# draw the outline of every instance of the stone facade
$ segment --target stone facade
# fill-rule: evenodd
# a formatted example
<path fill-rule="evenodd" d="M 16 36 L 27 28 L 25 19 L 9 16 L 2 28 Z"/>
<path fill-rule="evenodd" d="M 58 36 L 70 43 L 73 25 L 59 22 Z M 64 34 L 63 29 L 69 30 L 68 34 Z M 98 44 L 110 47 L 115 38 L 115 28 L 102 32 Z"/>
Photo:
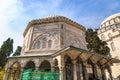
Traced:
<path fill-rule="evenodd" d="M 49 18 L 45 20 L 46 24 L 45 23 L 41 23 L 35 24 L 37 22 L 34 22 L 32 23 L 36 25 L 29 25 L 30 23 L 27 25 L 31 26 L 29 28 L 25 30 L 24 35 L 25 33 L 24 37 L 25 37 L 22 50 L 21 55 L 21 56 L 32 55 L 45 55 L 49 54 L 47 55 L 54 53 L 54 52 L 59 50 L 65 47 L 67 47 L 71 45 L 72 46 L 78 47 L 79 48 L 84 49 L 86 50 L 85 33 L 85 28 L 82 27 L 84 26 L 81 26 L 75 23 L 76 22 L 70 22 L 74 24 L 67 24 L 69 23 L 69 19 L 65 18 L 66 17 L 60 17 L 60 21 L 62 19 L 67 21 L 68 20 L 68 22 L 67 23 L 62 21 L 60 22 L 50 23 L 52 22 L 46 22 L 51 18 Z M 47 44 L 43 45 L 45 44 L 43 44 L 42 40 Z M 78 25 L 74 27 L 73 26 L 73 25 Z M 57 20 L 57 18 L 54 19 Z M 42 47 L 45 46 L 45 48 Z M 47 39 L 45 40 L 42 39 Z M 49 42 L 50 40 L 50 44 Z M 27 54 L 28 53 L 30 54 Z"/>
<path fill-rule="evenodd" d="M 101 55 L 87 51 L 85 37 L 85 28 L 81 25 L 65 17 L 61 16 L 51 16 L 53 17 L 49 17 L 36 20 L 32 20 L 28 25 L 24 32 L 24 41 L 22 49 L 21 54 L 20 56 L 10 57 L 8 59 L 6 69 L 6 73 L 4 79 L 5 80 L 21 80 L 22 76 L 23 76 L 22 73 L 26 70 L 31 69 L 35 71 L 44 70 L 49 71 L 53 70 L 59 73 L 60 75 L 59 80 L 89 80 L 94 79 L 107 80 L 105 72 L 106 70 L 108 75 L 109 75 L 108 78 L 112 80 L 111 68 L 110 66 L 114 63 L 120 62 L 119 60 L 109 57 Z"/>
<path fill-rule="evenodd" d="M 102 40 L 107 42 L 108 46 L 110 49 L 110 54 L 113 58 L 120 59 L 120 13 L 116 13 L 118 14 L 114 14 L 105 19 L 101 24 L 99 29 L 98 30 L 98 35 L 100 38 Z M 114 64 L 112 67 L 113 77 L 115 78 L 119 76 L 120 74 L 120 63 L 116 63 L 118 64 Z"/>

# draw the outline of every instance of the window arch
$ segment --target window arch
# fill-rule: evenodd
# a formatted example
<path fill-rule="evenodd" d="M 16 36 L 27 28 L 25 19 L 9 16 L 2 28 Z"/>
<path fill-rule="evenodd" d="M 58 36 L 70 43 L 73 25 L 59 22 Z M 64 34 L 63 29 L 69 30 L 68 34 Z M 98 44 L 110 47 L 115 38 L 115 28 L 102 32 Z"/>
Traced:
<path fill-rule="evenodd" d="M 52 40 L 49 40 L 48 43 L 48 48 L 51 48 L 52 46 Z"/>
<path fill-rule="evenodd" d="M 39 69 L 42 70 L 46 71 L 50 71 L 51 69 L 51 65 L 49 61 L 45 60 L 40 64 L 40 65 Z"/>
<path fill-rule="evenodd" d="M 25 66 L 24 69 L 31 69 L 35 70 L 35 63 L 32 61 L 28 61 Z"/>
<path fill-rule="evenodd" d="M 105 35 L 103 34 L 102 33 L 101 38 L 104 42 L 105 40 Z"/>
<path fill-rule="evenodd" d="M 21 70 L 21 64 L 19 62 L 15 62 L 15 64 L 14 62 L 10 68 L 10 71 L 8 77 L 8 79 L 6 80 L 18 80 L 20 78 Z"/>
<path fill-rule="evenodd" d="M 112 36 L 111 33 L 108 33 L 109 40 L 110 39 L 111 39 Z"/>
<path fill-rule="evenodd" d="M 42 48 L 46 48 L 46 41 L 47 41 L 46 37 L 42 39 Z"/>
<path fill-rule="evenodd" d="M 33 49 L 39 49 L 41 44 L 41 42 L 40 41 L 36 41 L 33 46 Z"/>
<path fill-rule="evenodd" d="M 112 51 L 115 51 L 115 46 L 113 42 L 110 44 L 111 46 Z"/>

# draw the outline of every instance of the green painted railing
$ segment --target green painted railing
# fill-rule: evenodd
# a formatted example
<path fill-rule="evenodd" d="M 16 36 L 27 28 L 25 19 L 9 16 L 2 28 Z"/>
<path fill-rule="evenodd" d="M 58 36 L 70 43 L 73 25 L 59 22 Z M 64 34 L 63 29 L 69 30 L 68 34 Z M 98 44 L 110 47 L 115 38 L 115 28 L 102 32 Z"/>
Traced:
<path fill-rule="evenodd" d="M 22 74 L 22 78 L 20 79 L 25 80 L 59 80 L 59 72 L 51 71 L 44 71 L 38 70 L 40 71 L 34 71 L 31 69 L 26 69 L 28 70 L 24 70 Z"/>

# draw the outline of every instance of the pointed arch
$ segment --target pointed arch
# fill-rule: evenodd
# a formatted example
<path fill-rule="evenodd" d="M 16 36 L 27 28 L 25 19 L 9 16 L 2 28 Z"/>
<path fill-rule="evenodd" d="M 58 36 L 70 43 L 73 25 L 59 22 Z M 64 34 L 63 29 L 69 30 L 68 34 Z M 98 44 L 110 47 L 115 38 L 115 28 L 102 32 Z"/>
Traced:
<path fill-rule="evenodd" d="M 35 70 L 35 63 L 32 61 L 28 61 L 25 66 L 24 69 L 31 69 Z"/>
<path fill-rule="evenodd" d="M 21 66 L 19 62 L 17 61 L 15 62 L 14 62 L 10 68 L 10 72 L 8 78 L 8 80 L 19 80 L 21 72 Z"/>
<path fill-rule="evenodd" d="M 36 41 L 33 45 L 33 48 L 31 49 L 39 49 L 41 44 L 41 42 L 40 41 Z"/>
<path fill-rule="evenodd" d="M 51 65 L 49 61 L 45 60 L 40 64 L 40 65 L 39 69 L 42 70 L 46 71 L 50 71 L 51 69 Z"/>
<path fill-rule="evenodd" d="M 47 38 L 45 36 L 42 40 L 42 48 L 46 48 L 46 46 Z"/>
<path fill-rule="evenodd" d="M 48 48 L 51 48 L 52 46 L 52 40 L 49 40 L 48 43 Z"/>
<path fill-rule="evenodd" d="M 54 61 L 54 70 L 58 72 L 59 72 L 58 61 L 56 58 Z"/>

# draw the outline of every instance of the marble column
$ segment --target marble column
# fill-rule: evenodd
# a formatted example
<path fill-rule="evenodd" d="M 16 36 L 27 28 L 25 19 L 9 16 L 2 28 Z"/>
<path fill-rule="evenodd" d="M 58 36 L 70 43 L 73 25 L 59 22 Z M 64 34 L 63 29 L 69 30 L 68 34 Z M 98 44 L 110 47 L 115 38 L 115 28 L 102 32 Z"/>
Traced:
<path fill-rule="evenodd" d="M 94 63 L 93 67 L 93 71 L 94 77 L 96 80 L 98 75 L 96 65 Z"/>
<path fill-rule="evenodd" d="M 102 76 L 102 80 L 107 80 L 106 77 L 105 71 L 104 67 L 101 67 Z"/>
<path fill-rule="evenodd" d="M 76 62 L 78 61 L 75 60 L 71 62 L 73 63 L 73 69 L 74 79 L 72 80 L 77 80 L 77 73 Z"/>
<path fill-rule="evenodd" d="M 112 71 L 110 67 L 109 66 L 108 71 L 110 76 L 110 80 L 113 80 L 112 73 Z"/>
<path fill-rule="evenodd" d="M 60 71 L 60 80 L 63 80 L 63 68 L 61 66 Z"/>
<path fill-rule="evenodd" d="M 65 80 L 64 77 L 65 76 L 64 73 L 64 69 L 65 65 L 63 56 L 61 56 L 61 61 L 57 61 L 62 65 L 59 65 L 60 73 L 60 80 Z"/>
<path fill-rule="evenodd" d="M 86 65 L 87 64 L 83 63 L 83 73 L 84 71 L 83 76 L 84 77 L 83 80 L 88 80 L 88 75 L 86 67 Z"/>

